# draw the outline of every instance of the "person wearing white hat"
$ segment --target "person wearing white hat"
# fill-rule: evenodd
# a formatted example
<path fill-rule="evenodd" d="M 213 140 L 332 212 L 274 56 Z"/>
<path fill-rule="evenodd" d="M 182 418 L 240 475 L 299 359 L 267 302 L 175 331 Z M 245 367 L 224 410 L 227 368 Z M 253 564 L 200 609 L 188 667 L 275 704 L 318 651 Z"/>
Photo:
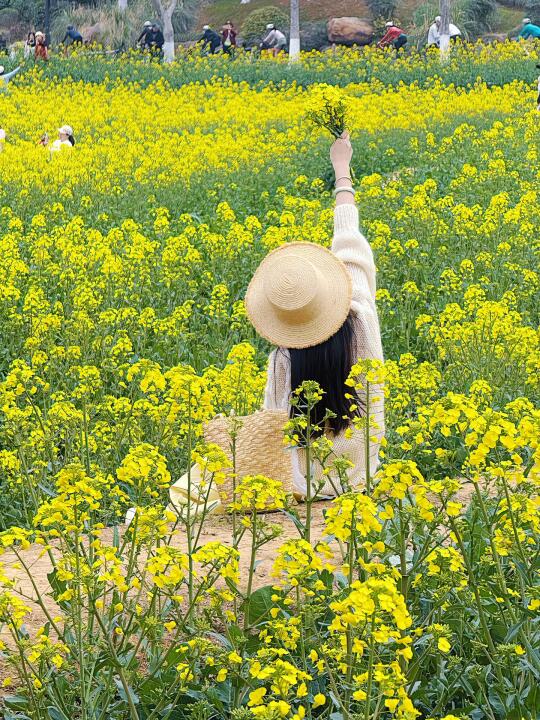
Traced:
<path fill-rule="evenodd" d="M 144 22 L 142 31 L 137 39 L 136 44 L 143 50 L 147 50 L 148 48 L 147 36 L 151 29 L 152 23 L 148 20 Z"/>
<path fill-rule="evenodd" d="M 34 57 L 36 61 L 48 61 L 49 57 L 46 39 L 44 33 L 40 31 L 36 31 L 35 35 L 36 41 L 34 52 Z"/>
<path fill-rule="evenodd" d="M 401 28 L 391 21 L 385 22 L 386 31 L 385 35 L 380 39 L 376 46 L 382 49 L 391 44 L 397 52 L 407 44 L 407 36 Z"/>
<path fill-rule="evenodd" d="M 201 39 L 202 43 L 201 51 L 204 51 L 208 45 L 210 54 L 215 54 L 221 45 L 221 38 L 219 34 L 208 25 L 203 25 L 203 34 Z"/>
<path fill-rule="evenodd" d="M 430 27 L 428 32 L 427 45 L 429 47 L 439 47 L 440 43 L 441 15 L 435 17 L 434 21 Z M 451 41 L 455 43 L 462 35 L 461 30 L 454 24 L 449 22 L 449 36 Z"/>
<path fill-rule="evenodd" d="M 266 256 L 256 271 L 246 292 L 245 303 L 248 318 L 261 336 L 277 347 L 269 358 L 264 408 L 268 410 L 286 410 L 292 418 L 298 412 L 291 404 L 291 396 L 304 381 L 316 381 L 325 394 L 311 412 L 311 423 L 319 428 L 316 434 L 325 434 L 332 441 L 334 457 L 347 456 L 351 463 L 344 485 L 333 471 L 327 475 L 318 461 L 312 461 L 310 496 L 333 497 L 351 488 L 363 487 L 367 473 L 374 474 L 378 464 L 378 451 L 384 432 L 384 410 L 382 387 L 371 387 L 369 406 L 364 392 L 357 393 L 345 384 L 353 365 L 360 359 L 383 359 L 379 324 L 375 301 L 376 273 L 371 247 L 360 231 L 350 168 L 353 148 L 346 133 L 332 145 L 330 154 L 335 174 L 334 234 L 331 249 L 310 242 L 294 242 L 283 245 Z M 302 496 L 308 496 L 305 449 L 292 449 L 295 492 Z M 350 419 L 352 415 L 369 423 L 370 451 L 366 452 L 365 429 L 356 429 Z"/>
<path fill-rule="evenodd" d="M 261 43 L 261 49 L 271 49 L 274 57 L 286 49 L 287 42 L 286 37 L 283 32 L 277 29 L 273 23 L 269 23 L 266 27 L 267 32 Z"/>
<path fill-rule="evenodd" d="M 533 23 L 531 19 L 527 17 L 522 20 L 523 27 L 520 33 L 519 32 L 518 38 L 522 38 L 527 39 L 531 38 L 536 39 L 540 39 L 540 26 Z"/>
<path fill-rule="evenodd" d="M 64 125 L 58 129 L 58 137 L 53 143 L 51 147 L 51 152 L 55 152 L 67 147 L 71 148 L 75 145 L 74 132 L 71 126 L 67 125 Z"/>

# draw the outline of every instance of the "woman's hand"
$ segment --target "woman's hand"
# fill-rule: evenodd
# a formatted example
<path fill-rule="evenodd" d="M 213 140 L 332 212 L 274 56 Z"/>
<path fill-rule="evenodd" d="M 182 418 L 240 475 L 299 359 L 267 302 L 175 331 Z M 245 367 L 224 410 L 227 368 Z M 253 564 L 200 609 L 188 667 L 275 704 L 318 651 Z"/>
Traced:
<path fill-rule="evenodd" d="M 330 151 L 330 158 L 337 178 L 344 175 L 349 175 L 350 162 L 351 162 L 353 151 L 349 134 L 346 130 L 340 138 L 336 139 L 332 145 Z"/>

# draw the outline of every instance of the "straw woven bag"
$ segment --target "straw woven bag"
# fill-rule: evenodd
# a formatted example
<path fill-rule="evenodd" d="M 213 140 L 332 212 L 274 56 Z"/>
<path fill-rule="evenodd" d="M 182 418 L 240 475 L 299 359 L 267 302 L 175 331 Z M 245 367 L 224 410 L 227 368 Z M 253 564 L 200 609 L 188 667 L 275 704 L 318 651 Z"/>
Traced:
<path fill-rule="evenodd" d="M 283 428 L 288 419 L 288 414 L 281 410 L 262 410 L 247 416 L 223 417 L 216 417 L 204 427 L 204 441 L 220 446 L 230 459 L 232 473 L 232 448 L 231 429 L 236 427 L 235 455 L 236 459 L 236 485 L 247 475 L 261 475 L 281 481 L 287 493 L 292 493 L 294 489 L 291 451 L 286 449 L 283 443 Z M 229 474 L 225 482 L 220 488 L 220 493 L 226 496 L 226 504 L 233 501 L 233 479 Z"/>

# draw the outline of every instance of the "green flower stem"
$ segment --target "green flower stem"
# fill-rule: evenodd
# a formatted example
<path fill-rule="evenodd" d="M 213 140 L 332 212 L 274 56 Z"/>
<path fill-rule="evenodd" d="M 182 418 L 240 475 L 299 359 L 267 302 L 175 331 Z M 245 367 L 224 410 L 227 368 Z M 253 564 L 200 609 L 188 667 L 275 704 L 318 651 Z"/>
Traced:
<path fill-rule="evenodd" d="M 407 570 L 407 560 L 406 555 L 407 547 L 408 525 L 404 518 L 403 505 L 401 498 L 398 502 L 400 525 L 400 546 L 399 550 L 401 583 L 401 593 L 407 606 L 408 600 L 409 576 Z M 407 661 L 401 654 L 399 658 L 399 663 L 401 671 L 405 674 L 407 667 Z M 406 634 L 404 630 L 400 630 L 401 637 L 405 637 Z"/>
<path fill-rule="evenodd" d="M 96 609 L 94 605 L 94 613 L 98 623 L 102 631 L 103 637 L 107 645 L 127 699 L 129 710 L 131 720 L 140 720 L 139 715 L 131 697 L 131 690 L 125 676 L 124 670 L 118 658 L 113 644 L 110 639 L 109 633 L 98 613 L 95 611 Z"/>
<path fill-rule="evenodd" d="M 41 713 L 39 709 L 39 703 L 36 698 L 34 691 L 34 685 L 28 673 L 27 666 L 28 662 L 23 652 L 19 642 L 19 632 L 13 621 L 9 621 L 8 625 L 11 634 L 15 642 L 20 659 L 20 667 L 33 703 L 38 711 L 38 718 L 41 718 Z M 32 671 L 31 665 L 29 670 Z"/>
<path fill-rule="evenodd" d="M 455 537 L 468 572 L 469 582 L 473 591 L 483 633 L 487 648 L 483 648 L 486 656 L 494 668 L 498 680 L 504 687 L 504 679 L 502 675 L 501 670 L 495 659 L 496 655 L 496 649 L 493 642 L 482 605 L 478 586 L 475 578 L 473 569 L 470 564 L 461 534 L 458 529 L 454 519 L 448 518 Z"/>
<path fill-rule="evenodd" d="M 366 382 L 366 426 L 365 449 L 365 472 L 366 494 L 371 497 L 371 478 L 370 455 L 370 386 L 369 382 Z M 352 167 L 351 169 L 351 178 L 352 176 Z"/>
<path fill-rule="evenodd" d="M 41 593 L 37 586 L 30 568 L 28 566 L 15 546 L 12 550 L 25 571 L 35 593 L 35 598 L 33 598 L 43 612 L 48 621 L 58 637 L 65 641 L 65 633 L 55 622 L 43 600 Z"/>
<path fill-rule="evenodd" d="M 503 591 L 504 603 L 510 617 L 512 626 L 517 623 L 517 617 L 511 604 L 508 598 L 508 589 L 506 581 L 501 565 L 498 552 L 494 544 L 492 532 L 489 532 L 489 540 L 492 556 L 495 564 L 498 580 Z M 532 646 L 528 637 L 521 627 L 519 631 L 519 637 L 525 646 L 527 651 L 527 656 L 529 661 L 537 671 L 540 671 L 540 664 L 537 658 L 537 654 Z M 510 498 L 506 484 L 507 483 L 503 483 L 515 540 L 522 558 L 522 561 L 526 566 L 527 560 L 523 554 L 518 536 L 514 518 L 511 509 Z M 491 528 L 491 525 L 483 497 L 478 483 L 474 480 L 472 480 L 486 528 Z M 525 603 L 525 591 L 521 578 L 519 578 L 521 588 L 522 602 Z"/>
<path fill-rule="evenodd" d="M 364 720 L 370 720 L 371 698 L 373 680 L 374 658 L 375 653 L 374 650 L 374 642 L 373 633 L 375 625 L 375 617 L 373 614 L 371 621 L 370 635 L 369 648 L 368 671 L 365 707 Z"/>
<path fill-rule="evenodd" d="M 75 531 L 74 545 L 76 572 L 76 612 L 75 618 L 77 645 L 79 660 L 79 670 L 81 689 L 81 716 L 82 720 L 86 720 L 87 714 L 87 700 L 85 655 L 83 645 L 83 630 L 82 599 L 81 586 L 82 582 L 80 560 L 80 548 L 81 542 L 79 537 L 78 528 Z M 74 523 L 77 528 L 78 522 L 78 510 L 77 501 L 75 497 L 74 510 Z"/>
<path fill-rule="evenodd" d="M 249 572 L 246 595 L 246 599 L 248 603 L 251 596 L 254 574 L 257 550 L 257 512 L 254 507 L 252 514 L 251 529 L 252 537 Z M 244 614 L 244 631 L 247 631 L 248 627 L 248 614 L 247 610 Z"/>
<path fill-rule="evenodd" d="M 186 523 L 187 549 L 189 569 L 188 580 L 188 595 L 191 604 L 193 601 L 193 561 L 192 557 L 193 551 L 192 528 L 191 517 L 191 501 L 190 503 L 192 484 L 191 468 L 192 448 L 192 402 L 191 383 L 188 386 L 188 433 L 187 438 L 188 442 L 188 446 L 187 450 L 188 454 L 188 500 L 186 514 Z"/>
<path fill-rule="evenodd" d="M 311 460 L 311 412 L 312 408 L 311 401 L 308 400 L 307 409 L 306 445 L 305 449 L 306 465 L 306 511 L 305 534 L 304 538 L 309 544 L 311 541 L 312 506 L 312 483 Z"/>
<path fill-rule="evenodd" d="M 85 452 L 85 467 L 87 475 L 90 475 L 91 471 L 90 452 L 89 448 L 88 431 L 88 420 L 87 413 L 86 402 L 83 398 L 82 406 L 83 422 L 83 432 Z"/>

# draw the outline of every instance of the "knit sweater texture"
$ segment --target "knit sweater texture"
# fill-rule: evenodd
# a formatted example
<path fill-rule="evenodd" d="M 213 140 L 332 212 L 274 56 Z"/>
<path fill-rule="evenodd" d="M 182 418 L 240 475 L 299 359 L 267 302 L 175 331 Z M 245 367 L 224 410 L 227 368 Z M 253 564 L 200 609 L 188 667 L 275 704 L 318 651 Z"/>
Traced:
<path fill-rule="evenodd" d="M 383 360 L 379 321 L 375 304 L 376 272 L 371 247 L 359 229 L 358 209 L 352 203 L 336 206 L 334 213 L 334 231 L 332 249 L 335 255 L 343 261 L 351 277 L 353 286 L 351 309 L 354 321 L 355 341 L 355 357 L 359 359 L 375 358 Z M 335 436 L 331 432 L 328 436 L 332 442 L 334 457 L 347 456 L 354 465 L 348 472 L 348 481 L 353 488 L 362 488 L 365 483 L 367 463 L 371 475 L 376 471 L 381 440 L 384 435 L 384 411 L 383 388 L 377 387 L 371 389 L 369 410 L 370 442 L 366 453 L 365 430 L 354 429 L 350 438 L 343 432 Z M 290 357 L 287 349 L 277 348 L 269 357 L 264 407 L 269 409 L 290 410 L 291 383 Z M 320 497 L 333 497 L 344 492 L 336 475 L 332 473 L 326 477 L 321 466 L 316 460 L 311 467 L 312 491 L 320 487 L 319 492 Z M 302 495 L 306 495 L 306 458 L 304 449 L 292 450 L 295 490 Z M 360 397 L 361 406 L 365 408 L 365 397 Z"/>

